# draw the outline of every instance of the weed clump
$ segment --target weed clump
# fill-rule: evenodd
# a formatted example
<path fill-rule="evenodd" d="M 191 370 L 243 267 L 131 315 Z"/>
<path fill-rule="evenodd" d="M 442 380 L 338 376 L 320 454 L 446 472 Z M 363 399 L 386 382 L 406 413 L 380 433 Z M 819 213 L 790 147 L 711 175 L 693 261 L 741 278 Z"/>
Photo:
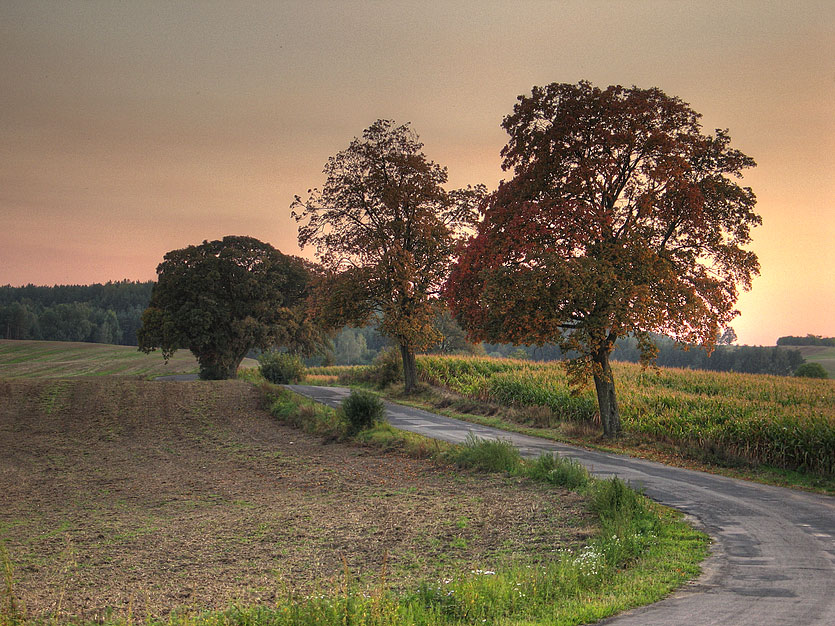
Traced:
<path fill-rule="evenodd" d="M 526 475 L 533 480 L 545 482 L 572 490 L 577 490 L 586 486 L 590 481 L 590 476 L 587 469 L 576 460 L 568 458 L 562 458 L 549 454 L 543 454 L 528 465 Z"/>
<path fill-rule="evenodd" d="M 389 386 L 403 380 L 403 368 L 402 361 L 398 348 L 390 346 L 382 350 L 375 358 L 370 373 L 371 377 L 376 384 L 381 388 Z"/>
<path fill-rule="evenodd" d="M 505 472 L 509 474 L 517 474 L 522 464 L 522 459 L 518 450 L 510 441 L 502 440 L 488 440 L 480 439 L 470 433 L 463 445 L 456 449 L 451 450 L 448 456 L 449 461 L 459 466 L 489 472 Z"/>
<path fill-rule="evenodd" d="M 353 390 L 349 396 L 342 402 L 342 411 L 349 424 L 349 429 L 351 433 L 355 433 L 373 426 L 375 422 L 383 421 L 385 414 L 385 407 L 383 402 L 378 396 L 371 392 L 360 390 Z"/>
<path fill-rule="evenodd" d="M 262 353 L 258 358 L 261 375 L 268 381 L 274 384 L 292 384 L 300 382 L 304 377 L 305 367 L 301 360 L 298 356 L 275 351 Z"/>

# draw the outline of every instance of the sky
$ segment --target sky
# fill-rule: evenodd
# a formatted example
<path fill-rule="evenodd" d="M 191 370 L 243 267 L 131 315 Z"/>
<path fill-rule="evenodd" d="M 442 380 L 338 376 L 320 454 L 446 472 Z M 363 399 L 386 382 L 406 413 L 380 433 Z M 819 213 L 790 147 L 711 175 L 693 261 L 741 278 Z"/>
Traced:
<path fill-rule="evenodd" d="M 835 1 L 818 1 L 491 1 L 387 1 L 153 2 L 2 0 L 0 14 L 0 284 L 90 284 L 124 279 L 151 280 L 165 252 L 232 234 L 254 236 L 287 253 L 313 257 L 311 248 L 300 251 L 289 207 L 295 196 L 323 183 L 323 164 L 380 117 L 413 124 L 430 159 L 449 168 L 449 188 L 483 182 L 492 190 L 503 177 L 498 153 L 507 141 L 500 121 L 533 85 L 588 80 L 597 85 L 656 87 L 689 103 L 701 115 L 704 129 L 728 128 L 734 146 L 758 161 L 741 182 L 755 191 L 763 225 L 754 230 L 751 248 L 760 257 L 761 275 L 737 302 L 741 314 L 732 324 L 741 343 L 772 346 L 780 335 L 835 334 Z"/>

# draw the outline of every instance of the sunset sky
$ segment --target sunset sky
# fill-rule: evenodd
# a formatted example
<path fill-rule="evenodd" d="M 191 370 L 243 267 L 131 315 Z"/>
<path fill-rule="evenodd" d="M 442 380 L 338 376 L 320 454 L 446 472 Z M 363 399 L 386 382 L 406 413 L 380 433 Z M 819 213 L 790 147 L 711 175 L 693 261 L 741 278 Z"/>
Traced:
<path fill-rule="evenodd" d="M 379 117 L 411 122 L 431 159 L 449 168 L 450 188 L 483 182 L 493 189 L 502 177 L 499 153 L 506 139 L 500 120 L 533 85 L 586 79 L 597 85 L 656 86 L 702 112 L 704 129 L 729 128 L 732 144 L 759 162 L 742 181 L 754 189 L 764 224 L 755 230 L 752 248 L 759 256 L 763 273 L 737 304 L 742 314 L 733 324 L 741 343 L 772 345 L 780 335 L 810 333 L 835 336 L 835 1 L 521 1 L 207 2 L 47 2 L 2 0 L 0 12 L 0 284 L 84 284 L 122 279 L 151 280 L 165 251 L 231 234 L 252 235 L 290 254 L 312 255 L 312 249 L 299 250 L 289 208 L 294 196 L 322 183 L 323 163 Z"/>

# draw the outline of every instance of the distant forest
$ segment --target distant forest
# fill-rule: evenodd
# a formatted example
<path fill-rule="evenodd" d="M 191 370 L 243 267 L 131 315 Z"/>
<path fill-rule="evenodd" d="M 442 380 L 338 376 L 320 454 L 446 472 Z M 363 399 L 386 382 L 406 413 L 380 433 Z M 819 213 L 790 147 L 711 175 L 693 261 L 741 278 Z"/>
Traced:
<path fill-rule="evenodd" d="M 29 285 L 22 287 L 0 286 L 0 336 L 6 339 L 26 339 L 91 342 L 127 345 L 137 345 L 136 332 L 140 326 L 142 313 L 149 303 L 154 282 L 125 281 L 89 285 L 66 285 L 50 287 Z M 656 363 L 660 366 L 781 375 L 791 375 L 804 360 L 800 352 L 783 346 L 795 345 L 835 345 L 835 338 L 808 337 L 780 337 L 777 347 L 760 347 L 720 345 L 708 356 L 705 350 L 694 347 L 686 349 L 660 334 L 653 338 L 660 351 Z M 436 315 L 436 327 L 443 338 L 430 352 L 456 354 L 465 353 L 543 361 L 560 360 L 574 355 L 564 355 L 555 345 L 519 346 L 508 344 L 469 344 L 464 333 L 446 310 Z M 388 342 L 373 325 L 362 328 L 345 328 L 336 334 L 323 355 L 308 360 L 309 364 L 331 363 L 341 365 L 371 363 Z M 639 353 L 635 339 L 627 338 L 618 341 L 612 356 L 613 360 L 638 362 Z"/>
<path fill-rule="evenodd" d="M 137 345 L 136 332 L 141 324 L 141 315 L 148 305 L 154 281 L 134 282 L 125 280 L 103 284 L 83 285 L 63 285 L 51 287 L 30 285 L 22 287 L 0 286 L 0 336 L 7 339 L 33 339 L 55 341 L 72 341 L 104 343 L 126 345 Z"/>
<path fill-rule="evenodd" d="M 778 346 L 820 346 L 835 347 L 835 337 L 824 337 L 810 334 L 803 337 L 797 336 L 786 336 L 778 338 L 777 343 Z"/>

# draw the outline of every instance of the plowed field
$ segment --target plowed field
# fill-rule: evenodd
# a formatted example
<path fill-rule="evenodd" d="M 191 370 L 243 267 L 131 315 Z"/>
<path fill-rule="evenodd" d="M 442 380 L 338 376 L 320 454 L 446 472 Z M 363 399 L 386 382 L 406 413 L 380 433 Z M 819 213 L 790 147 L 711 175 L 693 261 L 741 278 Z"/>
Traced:
<path fill-rule="evenodd" d="M 457 472 L 431 463 L 345 444 L 327 444 L 282 425 L 260 408 L 258 391 L 239 381 L 168 383 L 104 377 L 67 380 L 0 379 L 0 537 L 14 566 L 14 592 L 30 616 L 53 614 L 98 618 L 108 613 L 136 617 L 163 615 L 177 608 L 224 608 L 234 601 L 267 604 L 286 593 L 310 593 L 343 584 L 346 571 L 361 584 L 378 585 L 384 562 L 388 584 L 410 588 L 419 578 L 437 579 L 456 570 L 494 566 L 503 559 L 545 557 L 583 542 L 594 528 L 577 495 L 516 480 Z"/>

